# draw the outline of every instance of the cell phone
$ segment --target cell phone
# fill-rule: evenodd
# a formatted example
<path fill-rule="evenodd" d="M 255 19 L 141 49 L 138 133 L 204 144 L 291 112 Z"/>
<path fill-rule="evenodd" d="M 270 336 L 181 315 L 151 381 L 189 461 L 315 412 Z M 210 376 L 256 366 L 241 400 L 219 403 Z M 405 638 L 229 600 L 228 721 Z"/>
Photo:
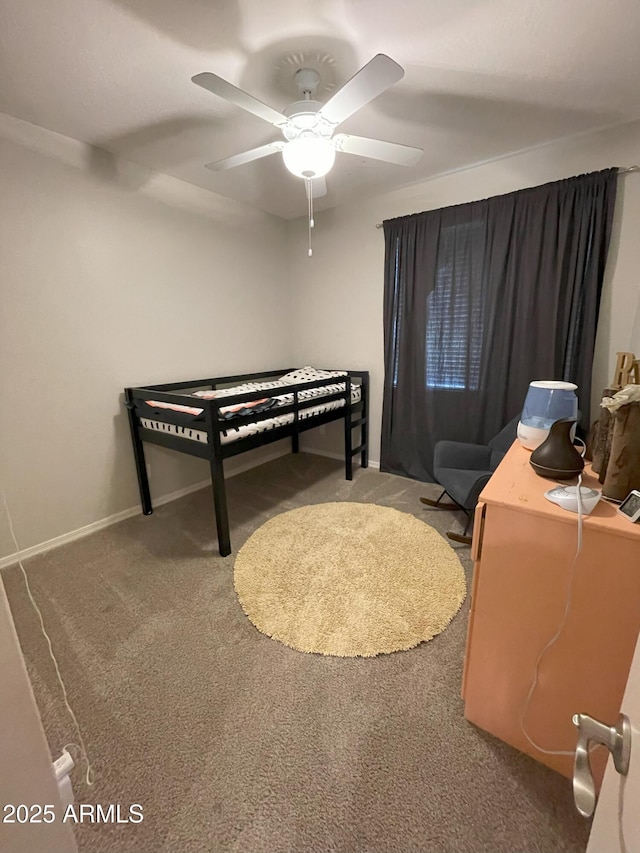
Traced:
<path fill-rule="evenodd" d="M 632 490 L 619 506 L 617 510 L 618 512 L 632 522 L 637 522 L 640 518 L 640 491 L 636 490 Z"/>

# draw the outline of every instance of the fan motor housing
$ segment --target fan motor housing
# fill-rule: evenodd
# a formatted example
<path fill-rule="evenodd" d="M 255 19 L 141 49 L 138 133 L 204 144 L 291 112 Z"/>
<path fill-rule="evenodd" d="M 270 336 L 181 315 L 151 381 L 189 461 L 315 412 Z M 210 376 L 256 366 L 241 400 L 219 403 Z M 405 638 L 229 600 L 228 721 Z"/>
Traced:
<path fill-rule="evenodd" d="M 313 100 L 301 100 L 291 104 L 282 111 L 290 119 L 282 129 L 285 139 L 292 140 L 297 138 L 302 134 L 311 131 L 314 135 L 326 138 L 330 138 L 335 127 L 322 116 L 318 114 L 323 104 Z"/>
<path fill-rule="evenodd" d="M 306 94 L 313 96 L 316 91 L 320 81 L 320 75 L 316 69 L 306 67 L 298 69 L 294 76 L 294 82 L 301 94 Z"/>
<path fill-rule="evenodd" d="M 288 117 L 292 117 L 305 114 L 315 114 L 320 110 L 323 104 L 317 101 L 304 99 L 294 102 L 281 111 Z"/>

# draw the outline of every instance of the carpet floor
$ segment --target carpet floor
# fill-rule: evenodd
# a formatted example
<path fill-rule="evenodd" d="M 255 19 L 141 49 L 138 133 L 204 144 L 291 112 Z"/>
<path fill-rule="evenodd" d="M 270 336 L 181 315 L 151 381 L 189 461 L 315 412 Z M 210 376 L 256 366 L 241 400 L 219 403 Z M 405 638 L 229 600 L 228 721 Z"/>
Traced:
<path fill-rule="evenodd" d="M 208 851 L 215 853 L 395 853 L 480 853 L 584 851 L 589 827 L 574 811 L 569 781 L 465 721 L 460 689 L 469 599 L 442 635 L 411 650 L 370 659 L 342 659 L 299 653 L 259 633 L 244 615 L 233 589 L 233 555 L 220 559 L 215 539 L 210 490 L 205 489 L 157 509 L 151 517 L 138 516 L 25 562 L 34 594 L 41 607 L 96 774 L 93 788 L 84 786 L 82 767 L 72 772 L 76 801 L 94 803 L 142 804 L 145 819 L 139 824 L 84 824 L 75 828 L 79 849 L 86 852 L 149 853 Z M 269 517 L 306 504 L 346 500 L 375 503 L 411 513 L 442 531 L 459 528 L 460 514 L 427 510 L 418 503 L 419 495 L 438 496 L 438 487 L 358 468 L 351 483 L 344 480 L 341 462 L 306 454 L 277 459 L 227 481 L 233 552 Z M 13 566 L 2 573 L 52 754 L 57 757 L 65 743 L 76 740 L 35 615 L 27 599 L 19 569 Z M 469 548 L 455 546 L 470 581 Z"/>

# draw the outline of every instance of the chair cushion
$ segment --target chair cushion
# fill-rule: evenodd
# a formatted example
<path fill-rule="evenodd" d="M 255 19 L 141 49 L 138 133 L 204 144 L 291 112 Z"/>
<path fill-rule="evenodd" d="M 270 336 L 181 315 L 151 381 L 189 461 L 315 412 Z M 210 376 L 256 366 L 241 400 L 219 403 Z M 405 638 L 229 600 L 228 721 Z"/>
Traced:
<path fill-rule="evenodd" d="M 478 471 L 489 469 L 491 460 L 491 450 L 488 446 L 447 440 L 441 440 L 436 443 L 434 450 L 434 472 L 436 479 L 440 482 L 439 471 L 444 468 L 459 469 L 466 469 Z"/>
<path fill-rule="evenodd" d="M 506 454 L 505 452 L 498 450 L 492 449 L 491 453 L 489 469 L 494 472 Z"/>
<path fill-rule="evenodd" d="M 510 447 L 516 439 L 517 435 L 517 428 L 520 417 L 519 413 L 488 443 L 491 448 L 505 453 Z"/>

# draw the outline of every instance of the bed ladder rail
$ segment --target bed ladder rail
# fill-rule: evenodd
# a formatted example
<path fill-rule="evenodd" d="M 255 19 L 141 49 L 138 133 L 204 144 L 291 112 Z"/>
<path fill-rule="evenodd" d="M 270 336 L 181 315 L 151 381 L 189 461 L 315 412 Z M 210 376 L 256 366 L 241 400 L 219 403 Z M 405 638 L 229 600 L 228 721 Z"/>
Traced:
<path fill-rule="evenodd" d="M 347 409 L 344 420 L 345 460 L 345 475 L 347 480 L 353 480 L 353 457 L 360 454 L 360 463 L 362 468 L 368 468 L 368 423 L 369 401 L 369 376 L 368 372 L 353 373 L 361 382 L 361 393 L 360 402 L 351 405 L 351 376 L 347 379 L 346 398 Z M 360 443 L 354 447 L 353 442 L 352 429 L 360 427 Z"/>

